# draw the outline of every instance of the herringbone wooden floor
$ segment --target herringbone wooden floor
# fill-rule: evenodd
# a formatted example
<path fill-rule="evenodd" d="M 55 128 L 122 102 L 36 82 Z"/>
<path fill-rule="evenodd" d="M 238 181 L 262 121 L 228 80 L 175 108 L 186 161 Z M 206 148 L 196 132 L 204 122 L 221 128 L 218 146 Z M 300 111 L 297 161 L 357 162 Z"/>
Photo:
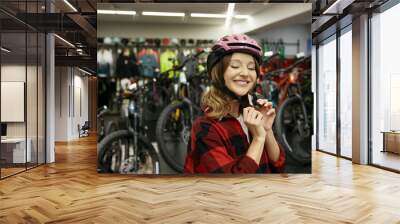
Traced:
<path fill-rule="evenodd" d="M 86 138 L 80 141 L 57 145 L 56 152 L 57 163 L 40 167 L 7 179 L 0 181 L 0 223 L 179 223 L 374 223 L 400 223 L 400 175 L 368 166 L 353 165 L 351 162 L 318 152 L 313 153 L 313 175 L 281 175 L 213 177 L 139 177 L 116 175 L 100 175 L 96 173 L 96 143 L 94 138 Z"/>

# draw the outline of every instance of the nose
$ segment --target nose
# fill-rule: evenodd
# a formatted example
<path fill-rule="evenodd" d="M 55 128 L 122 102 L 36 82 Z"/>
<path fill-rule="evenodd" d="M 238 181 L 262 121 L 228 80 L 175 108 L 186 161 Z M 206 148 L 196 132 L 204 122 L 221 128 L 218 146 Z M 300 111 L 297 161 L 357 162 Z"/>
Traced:
<path fill-rule="evenodd" d="M 249 76 L 249 72 L 250 72 L 248 68 L 245 66 L 241 66 L 241 69 L 239 74 L 241 75 L 239 76 L 245 76 L 245 77 Z"/>

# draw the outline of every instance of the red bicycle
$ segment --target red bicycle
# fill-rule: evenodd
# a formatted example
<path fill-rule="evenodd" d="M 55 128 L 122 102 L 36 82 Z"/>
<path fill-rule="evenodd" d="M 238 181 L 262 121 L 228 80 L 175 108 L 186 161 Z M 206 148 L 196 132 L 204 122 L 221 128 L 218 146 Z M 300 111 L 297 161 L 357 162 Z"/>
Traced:
<path fill-rule="evenodd" d="M 272 102 L 277 109 L 277 114 L 274 125 L 278 140 L 284 147 L 288 155 L 301 164 L 307 164 L 311 163 L 311 150 L 312 120 L 313 97 L 311 91 L 311 57 L 306 57 L 299 60 L 285 68 L 269 72 L 265 74 L 259 84 L 258 92 Z"/>

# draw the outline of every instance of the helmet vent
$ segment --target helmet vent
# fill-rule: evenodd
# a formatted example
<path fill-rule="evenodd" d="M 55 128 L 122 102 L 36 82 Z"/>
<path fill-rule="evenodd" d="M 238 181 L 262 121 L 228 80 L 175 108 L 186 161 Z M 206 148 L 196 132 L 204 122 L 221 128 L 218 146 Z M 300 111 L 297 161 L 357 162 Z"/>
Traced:
<path fill-rule="evenodd" d="M 261 49 L 253 45 L 244 43 L 228 43 L 228 46 L 244 46 L 252 48 L 258 51 L 261 51 Z"/>

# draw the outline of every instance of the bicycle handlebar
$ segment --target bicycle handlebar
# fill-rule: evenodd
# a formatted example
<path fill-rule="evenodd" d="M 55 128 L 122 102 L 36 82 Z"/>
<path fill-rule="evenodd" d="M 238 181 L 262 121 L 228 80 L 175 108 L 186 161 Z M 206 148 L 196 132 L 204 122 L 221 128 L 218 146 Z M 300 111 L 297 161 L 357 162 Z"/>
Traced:
<path fill-rule="evenodd" d="M 103 106 L 97 109 L 97 118 L 101 117 L 110 110 L 108 108 L 106 105 Z"/>
<path fill-rule="evenodd" d="M 306 61 L 311 59 L 311 56 L 307 56 L 309 57 L 305 57 L 301 58 L 291 65 L 286 68 L 283 68 L 272 71 L 265 74 L 264 76 L 269 76 L 271 77 L 276 76 L 280 74 L 285 73 L 290 71 L 298 65 Z"/>
<path fill-rule="evenodd" d="M 272 60 L 274 58 L 280 55 L 278 54 L 280 53 L 275 53 L 273 54 L 266 59 L 266 60 L 261 63 L 264 64 L 265 64 Z"/>
<path fill-rule="evenodd" d="M 161 75 L 167 74 L 168 73 L 172 71 L 178 71 L 183 69 L 183 68 L 189 61 L 197 59 L 201 54 L 205 52 L 204 50 L 201 51 L 192 56 L 186 58 L 180 65 L 174 66 L 170 69 L 168 69 L 168 70 L 161 73 Z"/>

